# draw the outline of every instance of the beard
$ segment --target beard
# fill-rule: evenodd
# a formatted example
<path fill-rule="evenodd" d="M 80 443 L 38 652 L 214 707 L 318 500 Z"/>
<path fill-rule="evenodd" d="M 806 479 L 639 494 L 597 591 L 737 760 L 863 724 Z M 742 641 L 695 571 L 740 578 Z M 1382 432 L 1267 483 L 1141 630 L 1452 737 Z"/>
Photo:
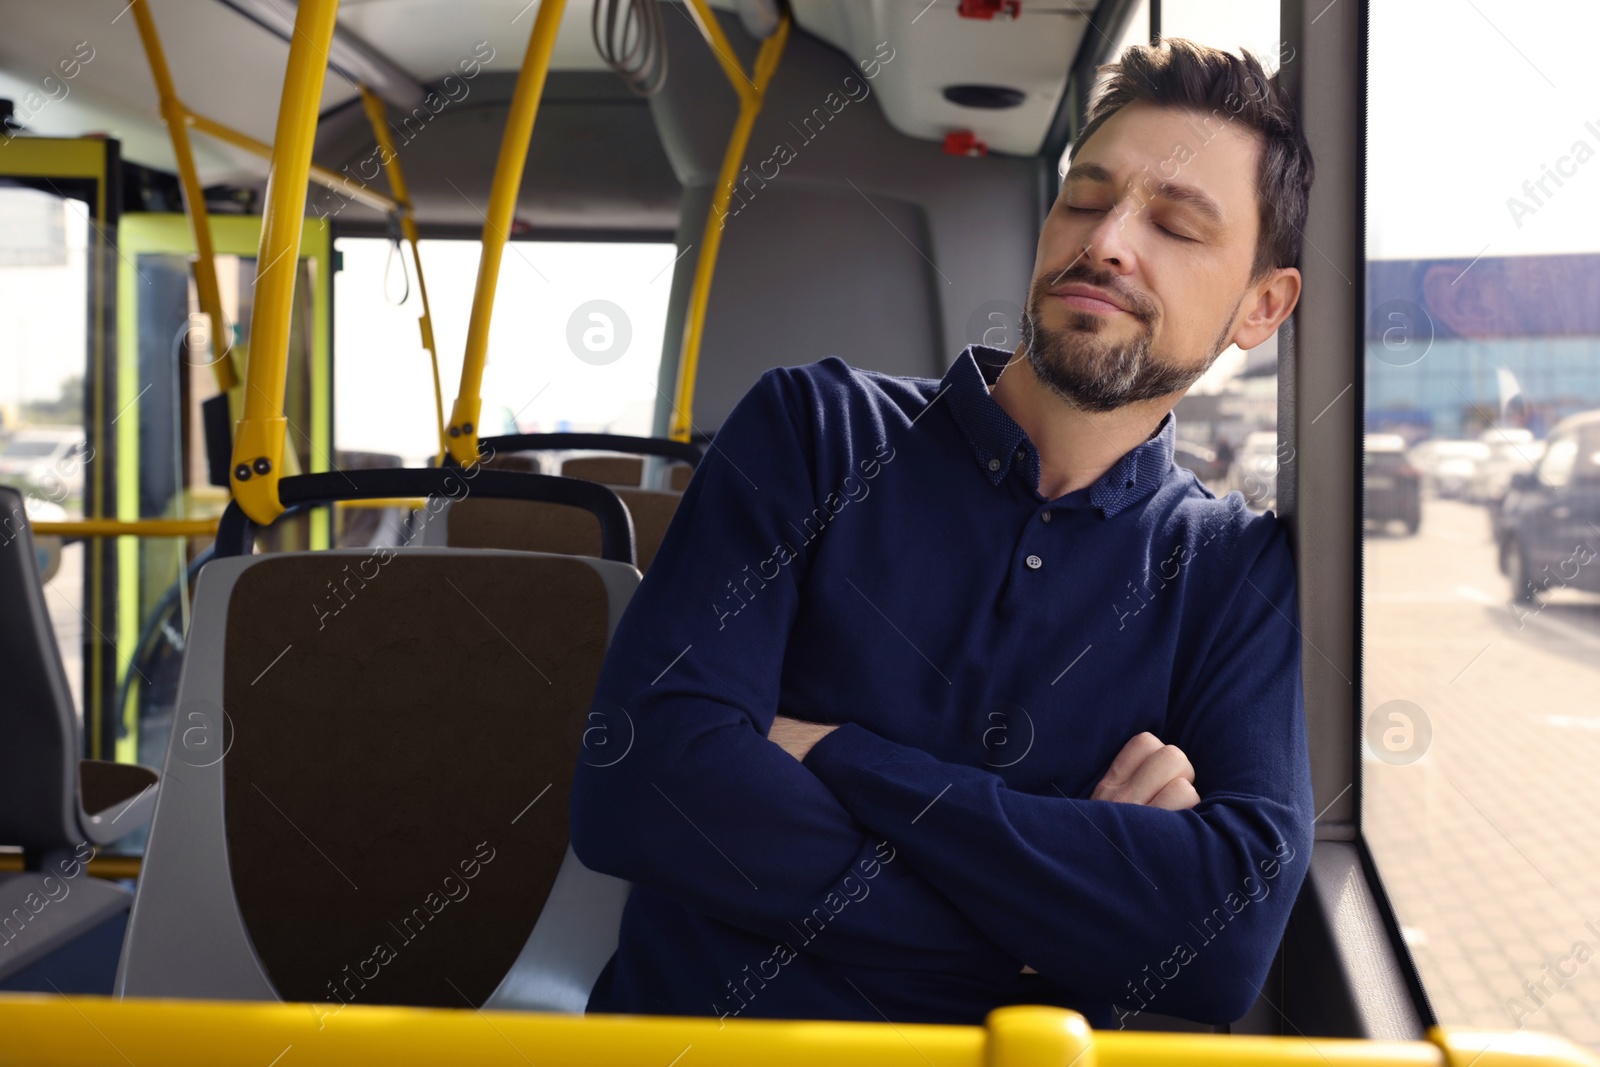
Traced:
<path fill-rule="evenodd" d="M 1035 277 L 1021 325 L 1021 340 L 1032 369 L 1040 381 L 1074 406 L 1090 411 L 1106 412 L 1187 389 L 1207 371 L 1224 349 L 1243 295 L 1228 314 L 1203 363 L 1197 367 L 1169 363 L 1151 354 L 1153 327 L 1159 313 L 1146 298 L 1122 289 L 1110 274 L 1077 268 L 1057 275 Z M 1138 333 L 1131 339 L 1118 342 L 1107 337 L 1105 316 L 1064 306 L 1068 320 L 1061 330 L 1044 327 L 1042 311 L 1050 289 L 1068 282 L 1081 282 L 1107 290 L 1129 305 L 1129 314 L 1138 322 Z"/>

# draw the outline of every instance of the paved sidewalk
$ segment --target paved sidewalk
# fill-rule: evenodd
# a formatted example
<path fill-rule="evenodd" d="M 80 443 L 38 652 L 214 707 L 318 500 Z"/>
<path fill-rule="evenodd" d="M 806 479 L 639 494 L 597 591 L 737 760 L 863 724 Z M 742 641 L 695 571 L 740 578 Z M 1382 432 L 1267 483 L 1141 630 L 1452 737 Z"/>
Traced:
<path fill-rule="evenodd" d="M 1427 753 L 1409 765 L 1393 765 L 1366 754 L 1364 812 L 1367 835 L 1441 1023 L 1550 1031 L 1600 1051 L 1600 597 L 1563 592 L 1521 623 L 1507 605 L 1508 585 L 1496 568 L 1485 511 L 1451 501 L 1427 501 L 1422 529 L 1415 538 L 1376 535 L 1367 537 L 1365 714 L 1396 698 L 1419 705 L 1434 731 Z"/>

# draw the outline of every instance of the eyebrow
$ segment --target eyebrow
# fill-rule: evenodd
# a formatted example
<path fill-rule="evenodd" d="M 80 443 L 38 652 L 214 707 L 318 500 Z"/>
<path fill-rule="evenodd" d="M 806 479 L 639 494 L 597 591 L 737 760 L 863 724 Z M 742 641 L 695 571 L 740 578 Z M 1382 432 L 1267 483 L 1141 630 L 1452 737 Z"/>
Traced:
<path fill-rule="evenodd" d="M 1167 200 L 1191 208 L 1214 224 L 1221 226 L 1224 222 L 1221 209 L 1214 199 L 1197 188 L 1171 181 L 1158 181 L 1147 187 L 1154 197 Z M 1109 171 L 1099 164 L 1084 163 L 1073 165 L 1066 174 L 1063 185 L 1075 182 L 1086 182 L 1112 184 L 1113 178 Z"/>

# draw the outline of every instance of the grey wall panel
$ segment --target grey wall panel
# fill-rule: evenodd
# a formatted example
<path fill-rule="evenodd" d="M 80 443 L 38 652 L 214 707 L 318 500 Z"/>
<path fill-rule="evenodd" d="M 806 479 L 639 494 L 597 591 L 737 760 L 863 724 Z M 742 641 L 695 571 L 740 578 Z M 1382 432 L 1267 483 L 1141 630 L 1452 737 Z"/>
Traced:
<path fill-rule="evenodd" d="M 745 389 L 769 366 L 810 362 L 836 353 L 855 365 L 900 374 L 938 375 L 993 321 L 982 314 L 1002 306 L 1013 321 L 1027 292 L 1044 204 L 1042 174 L 1054 164 L 1035 157 L 956 157 L 934 142 L 905 137 L 887 124 L 857 60 L 797 28 L 792 34 L 753 132 L 739 183 L 745 204 L 727 218 L 702 348 L 694 419 L 697 433 L 712 433 Z M 669 12 L 665 22 L 672 65 L 666 88 L 650 101 L 662 143 L 685 192 L 677 242 L 681 250 L 664 341 L 657 432 L 667 428 L 686 306 L 717 170 L 737 112 L 737 99 L 704 39 L 682 12 Z M 747 70 L 757 49 L 730 13 L 720 20 Z M 898 56 L 890 40 L 881 54 Z"/>
<path fill-rule="evenodd" d="M 926 214 L 918 204 L 878 195 L 871 204 L 847 188 L 806 188 L 796 181 L 760 192 L 761 213 L 749 208 L 728 220 L 723 239 L 723 263 L 709 304 L 696 401 L 696 424 L 717 426 L 764 369 L 771 366 L 804 364 L 835 354 L 849 363 L 902 375 L 941 377 L 947 364 L 936 317 L 940 281 L 924 256 L 928 250 Z"/>

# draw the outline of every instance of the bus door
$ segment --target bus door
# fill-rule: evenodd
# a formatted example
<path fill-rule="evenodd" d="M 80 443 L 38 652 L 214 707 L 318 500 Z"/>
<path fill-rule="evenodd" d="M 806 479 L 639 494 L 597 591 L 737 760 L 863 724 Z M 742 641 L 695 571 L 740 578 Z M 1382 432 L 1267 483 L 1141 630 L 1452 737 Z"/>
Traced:
<path fill-rule="evenodd" d="M 101 137 L 63 138 L 16 136 L 0 125 L 0 288 L 5 294 L 5 314 L 0 317 L 0 481 L 23 489 L 31 522 L 112 517 L 117 487 L 116 439 L 108 429 L 117 415 L 116 292 L 109 279 L 117 257 L 121 170 L 119 142 Z M 82 724 L 87 758 L 109 758 L 116 734 L 111 708 L 118 681 L 114 633 L 117 555 L 112 540 L 94 539 L 66 545 L 40 538 L 56 566 L 45 593 Z"/>
<path fill-rule="evenodd" d="M 219 392 L 211 364 L 213 352 L 242 347 L 249 335 L 261 222 L 258 216 L 210 216 L 227 336 L 213 349 L 190 269 L 194 246 L 188 222 L 182 214 L 130 214 L 124 217 L 118 271 L 119 378 L 114 412 L 121 412 L 109 432 L 115 435 L 120 457 L 116 517 L 123 519 L 192 519 L 219 516 L 229 501 L 228 487 L 210 484 L 201 405 Z M 118 707 L 116 759 L 159 766 L 170 728 L 180 658 L 166 654 L 179 649 L 187 623 L 182 578 L 206 543 L 174 538 L 119 538 L 116 627 L 122 700 Z M 331 470 L 331 298 L 334 263 L 329 222 L 310 218 L 304 224 L 291 326 L 284 412 L 289 422 L 285 460 L 295 473 Z M 327 512 L 322 508 L 261 531 L 263 551 L 325 548 L 329 542 Z"/>

